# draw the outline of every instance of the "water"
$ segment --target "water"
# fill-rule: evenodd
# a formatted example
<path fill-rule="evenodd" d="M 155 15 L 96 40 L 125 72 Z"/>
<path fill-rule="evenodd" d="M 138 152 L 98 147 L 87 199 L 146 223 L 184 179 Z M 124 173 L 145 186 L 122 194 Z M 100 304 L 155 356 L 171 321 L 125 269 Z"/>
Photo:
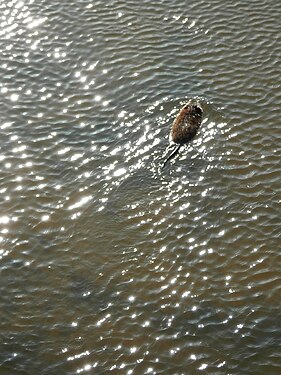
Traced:
<path fill-rule="evenodd" d="M 0 4 L 1 23 L 0 104 L 0 173 L 1 213 L 0 217 L 1 327 L 0 374 L 209 374 L 232 374 L 277 375 L 281 372 L 280 351 L 281 338 L 280 267 L 280 159 L 281 151 L 280 106 L 281 102 L 280 57 L 281 50 L 280 7 L 277 1 L 226 2 L 222 1 L 120 1 L 2 0 Z M 185 100 L 198 97 L 204 109 L 204 119 L 199 134 L 164 170 L 160 169 L 172 121 Z"/>

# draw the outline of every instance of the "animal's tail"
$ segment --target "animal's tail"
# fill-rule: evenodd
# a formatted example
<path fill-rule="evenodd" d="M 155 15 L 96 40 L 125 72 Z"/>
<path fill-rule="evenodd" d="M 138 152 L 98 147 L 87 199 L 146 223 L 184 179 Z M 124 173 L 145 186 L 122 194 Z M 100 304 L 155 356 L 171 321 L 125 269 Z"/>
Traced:
<path fill-rule="evenodd" d="M 162 166 L 162 168 L 164 168 L 167 162 L 173 158 L 179 151 L 179 150 L 182 145 L 180 143 L 167 158 L 164 162 Z"/>

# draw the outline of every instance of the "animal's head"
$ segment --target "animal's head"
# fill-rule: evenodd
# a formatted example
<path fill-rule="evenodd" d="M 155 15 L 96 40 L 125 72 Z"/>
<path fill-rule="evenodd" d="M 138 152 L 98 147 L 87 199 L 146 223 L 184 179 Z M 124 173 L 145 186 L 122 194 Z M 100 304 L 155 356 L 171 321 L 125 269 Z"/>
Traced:
<path fill-rule="evenodd" d="M 191 115 L 198 117 L 202 117 L 203 111 L 202 107 L 198 101 L 192 99 L 185 104 L 184 109 L 188 110 L 188 113 L 189 111 Z"/>

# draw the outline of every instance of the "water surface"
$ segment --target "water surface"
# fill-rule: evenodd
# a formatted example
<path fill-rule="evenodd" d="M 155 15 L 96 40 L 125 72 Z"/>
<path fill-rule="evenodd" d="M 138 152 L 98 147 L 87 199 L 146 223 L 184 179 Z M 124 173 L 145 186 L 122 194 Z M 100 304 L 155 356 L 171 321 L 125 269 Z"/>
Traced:
<path fill-rule="evenodd" d="M 0 227 L 1 325 L 0 374 L 154 374 L 279 375 L 281 370 L 280 235 L 280 159 L 281 151 L 280 106 L 281 102 L 280 57 L 281 52 L 280 5 L 274 0 L 245 2 L 164 0 L 158 2 L 113 0 L 106 2 L 43 0 L 34 1 L 2 0 L 0 4 L 1 23 L 0 104 L 0 182 L 1 204 Z M 170 126 L 180 107 L 190 98 L 199 98 L 204 110 L 204 120 L 197 138 L 163 169 L 159 169 L 167 145 Z"/>

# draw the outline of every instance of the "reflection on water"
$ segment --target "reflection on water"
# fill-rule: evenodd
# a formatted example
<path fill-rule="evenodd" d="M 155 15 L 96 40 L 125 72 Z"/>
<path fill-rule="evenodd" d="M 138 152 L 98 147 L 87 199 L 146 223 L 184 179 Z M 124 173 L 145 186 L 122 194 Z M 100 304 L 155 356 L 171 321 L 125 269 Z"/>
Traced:
<path fill-rule="evenodd" d="M 276 2 L 255 0 L 254 4 L 240 3 L 164 1 L 154 4 L 149 1 L 72 2 L 12 0 L 1 4 L 0 123 L 0 188 L 1 198 L 0 231 L 1 307 L 1 374 L 106 374 L 273 374 L 280 374 L 280 201 L 280 129 L 279 122 L 280 92 L 280 8 Z M 171 124 L 181 106 L 192 97 L 198 98 L 204 109 L 204 119 L 196 138 L 161 170 Z"/>

